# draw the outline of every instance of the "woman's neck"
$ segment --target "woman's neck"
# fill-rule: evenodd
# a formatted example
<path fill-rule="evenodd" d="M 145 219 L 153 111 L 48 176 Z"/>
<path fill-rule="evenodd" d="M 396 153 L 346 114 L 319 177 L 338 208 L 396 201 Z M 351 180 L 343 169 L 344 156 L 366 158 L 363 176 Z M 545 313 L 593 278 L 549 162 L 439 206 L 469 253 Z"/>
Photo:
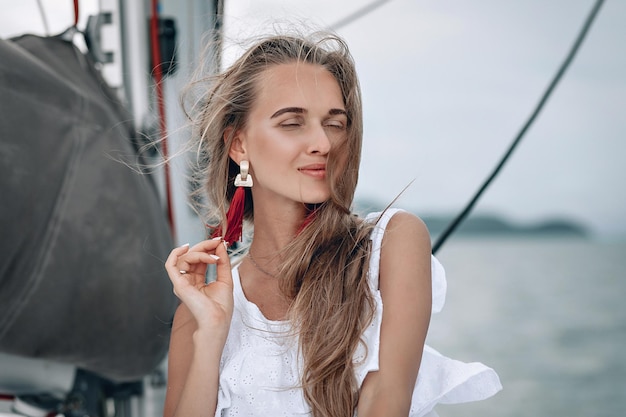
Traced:
<path fill-rule="evenodd" d="M 278 208 L 273 206 L 254 203 L 254 237 L 251 246 L 251 250 L 257 257 L 272 256 L 278 253 L 293 240 L 304 219 L 306 208 L 302 205 L 282 206 Z"/>

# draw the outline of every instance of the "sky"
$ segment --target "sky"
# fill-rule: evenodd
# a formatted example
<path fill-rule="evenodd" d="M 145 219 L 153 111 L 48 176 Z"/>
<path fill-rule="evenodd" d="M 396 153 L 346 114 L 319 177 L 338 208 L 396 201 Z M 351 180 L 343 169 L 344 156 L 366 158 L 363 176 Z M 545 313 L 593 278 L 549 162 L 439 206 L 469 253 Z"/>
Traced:
<path fill-rule="evenodd" d="M 420 214 L 455 214 L 460 211 L 496 165 L 533 110 L 568 51 L 594 2 L 586 0 L 534 0 L 514 1 L 492 0 L 389 0 L 370 13 L 336 31 L 348 42 L 357 64 L 364 100 L 364 147 L 357 198 L 389 203 L 409 182 L 414 181 L 396 204 Z M 576 58 L 542 112 L 506 166 L 476 206 L 474 214 L 497 214 L 520 225 L 559 217 L 580 222 L 602 237 L 626 236 L 626 24 L 626 1 L 607 0 Z M 226 40 L 235 40 L 270 32 L 275 21 L 286 21 L 314 28 L 327 28 L 370 2 L 361 1 L 303 0 L 227 0 L 225 12 Z M 26 32 L 44 33 L 36 0 L 12 1 L 0 16 L 0 36 L 4 37 Z M 47 12 L 52 34 L 60 31 L 72 22 L 71 0 L 41 0 Z M 81 1 L 84 14 L 94 11 L 97 1 Z M 0 0 L 0 5 L 7 5 L 10 0 Z"/>

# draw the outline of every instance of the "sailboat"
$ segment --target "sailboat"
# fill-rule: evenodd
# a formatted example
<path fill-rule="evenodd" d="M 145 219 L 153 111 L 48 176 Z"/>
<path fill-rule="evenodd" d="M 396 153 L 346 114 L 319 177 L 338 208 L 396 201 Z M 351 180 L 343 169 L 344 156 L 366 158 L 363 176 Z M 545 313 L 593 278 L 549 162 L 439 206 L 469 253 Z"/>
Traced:
<path fill-rule="evenodd" d="M 187 182 L 171 180 L 179 168 L 184 178 L 184 157 L 165 166 L 157 163 L 167 153 L 176 153 L 177 133 L 181 117 L 177 95 L 197 59 L 204 33 L 219 34 L 220 5 L 215 1 L 100 1 L 100 9 L 81 30 L 77 27 L 79 2 L 75 0 L 75 24 L 59 35 L 46 37 L 26 35 L 0 41 L 0 156 L 2 241 L 0 272 L 0 416 L 132 416 L 155 415 L 144 403 L 146 384 L 162 385 L 165 379 L 163 362 L 167 352 L 170 325 L 177 303 L 162 263 L 180 235 L 193 240 L 203 230 L 197 216 L 186 207 Z M 74 41 L 82 36 L 88 49 L 80 50 Z M 161 137 L 159 148 L 148 145 Z"/>

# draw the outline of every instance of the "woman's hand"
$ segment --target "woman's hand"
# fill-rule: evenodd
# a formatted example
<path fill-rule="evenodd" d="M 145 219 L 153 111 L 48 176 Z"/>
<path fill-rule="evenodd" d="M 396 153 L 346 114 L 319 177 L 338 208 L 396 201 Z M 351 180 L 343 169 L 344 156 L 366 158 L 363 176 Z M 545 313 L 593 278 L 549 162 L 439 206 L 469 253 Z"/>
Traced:
<path fill-rule="evenodd" d="M 165 267 L 173 286 L 175 294 L 187 307 L 196 320 L 199 329 L 228 331 L 233 309 L 233 287 L 230 262 L 226 248 L 221 238 L 203 241 L 190 248 L 188 244 L 173 249 L 165 263 Z M 208 284 L 205 283 L 206 272 L 209 264 L 216 264 L 217 276 L 216 280 Z"/>
<path fill-rule="evenodd" d="M 217 399 L 220 358 L 227 338 L 233 311 L 233 284 L 228 254 L 221 238 L 201 242 L 192 247 L 186 245 L 173 249 L 165 263 L 165 267 L 174 288 L 174 292 L 183 303 L 176 312 L 172 326 L 168 359 L 168 385 L 164 408 L 164 416 L 191 416 L 212 414 L 210 410 L 215 410 Z M 213 283 L 205 284 L 207 268 L 211 263 L 216 265 L 217 277 Z"/>

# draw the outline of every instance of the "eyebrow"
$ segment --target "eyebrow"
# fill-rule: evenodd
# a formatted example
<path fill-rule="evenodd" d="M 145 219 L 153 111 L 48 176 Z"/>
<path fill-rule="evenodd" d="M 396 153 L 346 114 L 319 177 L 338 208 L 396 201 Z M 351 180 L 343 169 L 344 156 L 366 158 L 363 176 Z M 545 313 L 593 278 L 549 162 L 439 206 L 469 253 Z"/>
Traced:
<path fill-rule="evenodd" d="M 346 111 L 342 109 L 330 109 L 329 111 L 329 115 L 344 115 L 347 117 L 348 115 Z"/>
<path fill-rule="evenodd" d="M 292 113 L 303 114 L 306 112 L 305 109 L 298 107 L 288 107 L 280 109 L 273 114 L 270 118 L 275 118 L 283 114 L 288 113 Z"/>
<path fill-rule="evenodd" d="M 304 108 L 298 107 L 287 107 L 277 110 L 270 118 L 272 119 L 286 113 L 290 113 L 303 114 L 307 112 Z M 346 110 L 333 108 L 329 110 L 328 115 L 343 115 L 347 116 Z"/>

